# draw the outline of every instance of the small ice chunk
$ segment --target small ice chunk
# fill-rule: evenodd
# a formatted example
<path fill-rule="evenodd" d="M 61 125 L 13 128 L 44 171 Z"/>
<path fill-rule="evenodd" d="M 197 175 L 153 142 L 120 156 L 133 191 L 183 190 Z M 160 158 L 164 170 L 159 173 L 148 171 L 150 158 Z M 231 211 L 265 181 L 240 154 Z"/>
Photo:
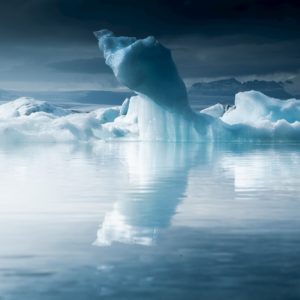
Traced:
<path fill-rule="evenodd" d="M 130 98 L 126 98 L 122 104 L 120 110 L 120 115 L 126 115 L 128 111 L 130 100 Z"/>

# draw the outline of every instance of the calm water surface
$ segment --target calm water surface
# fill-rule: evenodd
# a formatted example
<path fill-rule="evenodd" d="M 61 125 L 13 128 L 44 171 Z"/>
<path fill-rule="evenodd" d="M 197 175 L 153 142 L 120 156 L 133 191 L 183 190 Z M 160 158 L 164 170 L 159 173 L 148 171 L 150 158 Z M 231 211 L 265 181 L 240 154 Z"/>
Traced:
<path fill-rule="evenodd" d="M 244 145 L 207 145 L 123 142 L 119 143 L 101 143 L 94 147 L 63 145 L 0 147 L 0 300 L 34 300 L 153 299 L 229 300 L 258 299 L 300 299 L 300 146 Z"/>

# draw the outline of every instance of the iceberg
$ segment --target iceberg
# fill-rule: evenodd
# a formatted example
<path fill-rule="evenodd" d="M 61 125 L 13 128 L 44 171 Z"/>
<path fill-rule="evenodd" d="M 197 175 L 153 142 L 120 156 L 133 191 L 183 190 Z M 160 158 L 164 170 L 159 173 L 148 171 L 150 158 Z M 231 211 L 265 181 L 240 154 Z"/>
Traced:
<path fill-rule="evenodd" d="M 189 104 L 186 88 L 177 70 L 170 51 L 162 45 L 153 37 L 138 39 L 131 37 L 116 37 L 111 31 L 102 30 L 95 33 L 107 64 L 113 71 L 117 79 L 124 85 L 133 91 L 136 95 L 126 99 L 121 106 L 102 108 L 87 112 L 78 112 L 45 102 L 26 97 L 19 98 L 13 101 L 0 105 L 0 142 L 40 142 L 44 143 L 61 142 L 94 142 L 115 139 L 146 141 L 190 142 L 219 142 L 296 141 L 300 141 L 300 100 L 293 99 L 281 100 L 269 97 L 257 91 L 240 92 L 235 95 L 235 106 L 225 106 L 221 104 L 216 104 L 199 112 L 193 111 Z"/>
<path fill-rule="evenodd" d="M 23 97 L 0 105 L 0 143 L 10 143 L 23 142 L 27 143 L 38 142 L 46 143 L 61 142 L 87 142 L 119 136 L 117 133 L 117 128 L 108 127 L 104 127 L 105 124 L 113 123 L 116 118 L 120 115 L 120 108 L 116 107 L 102 108 L 86 113 L 75 112 L 70 109 L 65 109 L 47 102 L 25 97 Z"/>
<path fill-rule="evenodd" d="M 221 119 L 228 124 L 238 124 L 242 123 L 257 126 L 259 123 L 267 121 L 274 123 L 281 120 L 284 120 L 289 123 L 292 123 L 300 121 L 300 101 L 295 99 L 284 100 L 280 100 L 266 96 L 260 92 L 254 91 L 250 91 L 237 93 L 235 97 L 235 109 L 227 111 Z"/>
<path fill-rule="evenodd" d="M 292 99 L 285 101 L 275 99 L 255 91 L 236 93 L 235 106 L 228 109 L 219 104 L 215 105 L 204 110 L 199 113 L 193 112 L 188 102 L 186 89 L 182 80 L 179 76 L 175 65 L 172 59 L 170 51 L 163 46 L 153 37 L 149 37 L 139 40 L 132 37 L 116 37 L 110 30 L 100 30 L 95 33 L 107 65 L 111 67 L 116 77 L 121 83 L 137 93 L 129 104 L 128 111 L 131 116 L 135 113 L 137 122 L 139 138 L 143 140 L 192 141 L 231 141 L 290 140 L 300 139 L 300 127 L 299 100 Z M 125 115 L 123 121 L 128 121 Z"/>
<path fill-rule="evenodd" d="M 138 119 L 138 125 L 139 139 L 144 140 L 190 141 L 198 141 L 207 139 L 211 134 L 208 125 L 213 126 L 213 122 L 208 114 L 196 114 L 189 106 L 186 87 L 179 75 L 170 51 L 162 45 L 152 36 L 139 40 L 133 37 L 116 37 L 110 30 L 101 30 L 94 33 L 98 40 L 100 49 L 103 53 L 106 63 L 112 70 L 117 79 L 124 85 L 139 95 L 131 99 L 128 110 L 134 110 Z M 134 109 L 129 107 L 134 105 Z"/>

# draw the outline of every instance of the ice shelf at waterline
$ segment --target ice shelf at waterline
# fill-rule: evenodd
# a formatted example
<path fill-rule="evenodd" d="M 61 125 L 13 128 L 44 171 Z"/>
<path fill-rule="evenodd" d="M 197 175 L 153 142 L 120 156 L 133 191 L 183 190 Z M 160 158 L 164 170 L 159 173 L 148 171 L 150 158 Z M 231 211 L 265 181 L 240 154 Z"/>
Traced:
<path fill-rule="evenodd" d="M 283 101 L 271 98 L 257 91 L 239 92 L 235 97 L 235 106 L 227 109 L 221 104 L 216 104 L 199 112 L 193 111 L 189 105 L 186 88 L 178 73 L 169 50 L 163 46 L 153 37 L 148 37 L 140 40 L 130 37 L 117 37 L 107 30 L 102 30 L 95 33 L 107 64 L 113 71 L 118 80 L 137 94 L 124 102 L 121 107 L 101 108 L 85 113 L 76 112 L 70 109 L 62 108 L 46 102 L 25 97 L 0 105 L 0 143 L 13 142 L 91 142 L 112 139 L 124 139 L 148 141 L 200 142 L 215 141 L 223 141 L 227 142 L 236 141 L 300 141 L 300 100 L 292 99 Z"/>

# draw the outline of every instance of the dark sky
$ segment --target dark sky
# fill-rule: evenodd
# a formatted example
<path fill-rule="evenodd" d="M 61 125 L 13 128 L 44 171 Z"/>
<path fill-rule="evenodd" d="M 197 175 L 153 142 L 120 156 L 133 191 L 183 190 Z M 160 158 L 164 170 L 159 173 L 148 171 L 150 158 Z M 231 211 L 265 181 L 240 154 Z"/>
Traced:
<path fill-rule="evenodd" d="M 257 79 L 291 80 L 295 83 L 288 86 L 300 94 L 300 1 L 292 0 L 283 1 L 267 0 L 215 0 L 199 1 L 187 0 L 183 1 L 171 0 L 136 1 L 106 0 L 11 0 L 0 2 L 0 89 L 36 90 L 55 89 L 114 89 L 119 87 L 111 72 L 105 65 L 92 32 L 104 28 L 112 30 L 117 34 L 141 37 L 154 35 L 164 44 L 173 50 L 173 56 L 182 76 L 188 84 L 196 81 L 230 77 L 235 77 L 242 80 Z"/>

